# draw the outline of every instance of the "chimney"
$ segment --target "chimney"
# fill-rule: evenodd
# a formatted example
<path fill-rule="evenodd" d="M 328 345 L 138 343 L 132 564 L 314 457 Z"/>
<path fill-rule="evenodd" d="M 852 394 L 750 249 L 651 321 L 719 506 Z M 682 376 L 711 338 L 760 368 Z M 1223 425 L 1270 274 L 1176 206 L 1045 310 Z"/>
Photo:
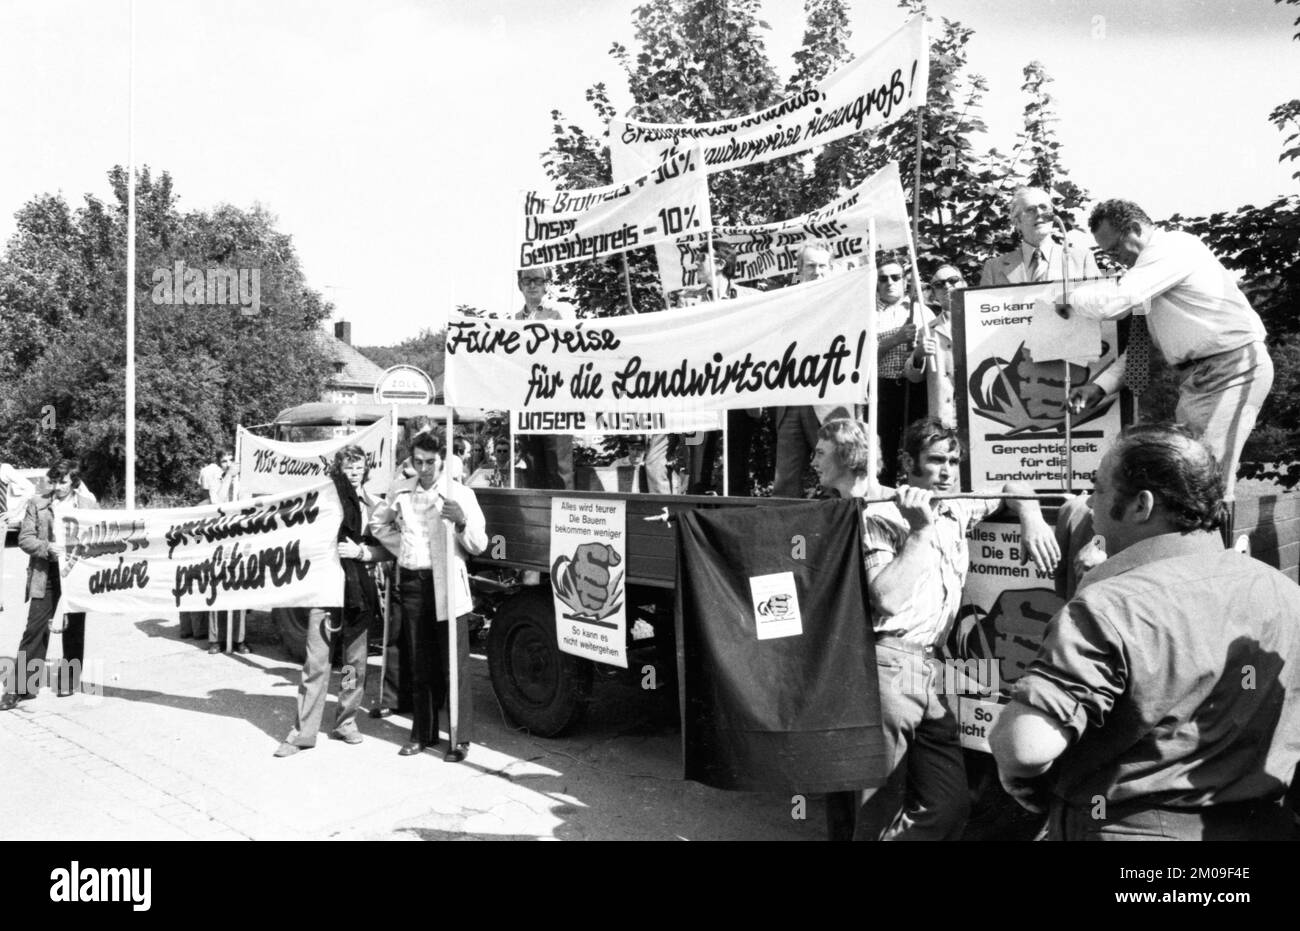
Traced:
<path fill-rule="evenodd" d="M 339 321 L 334 324 L 334 333 L 335 337 L 346 344 L 351 345 L 351 324 L 347 321 Z"/>

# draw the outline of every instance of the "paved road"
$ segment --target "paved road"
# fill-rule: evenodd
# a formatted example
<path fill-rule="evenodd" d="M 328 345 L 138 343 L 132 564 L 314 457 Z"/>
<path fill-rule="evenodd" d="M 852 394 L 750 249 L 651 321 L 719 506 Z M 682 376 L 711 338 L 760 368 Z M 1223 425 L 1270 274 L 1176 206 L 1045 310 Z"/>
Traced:
<path fill-rule="evenodd" d="M 51 689 L 0 718 L 0 839 L 397 839 L 420 840 L 525 839 L 739 839 L 820 840 L 824 831 L 821 803 L 810 799 L 802 819 L 795 817 L 790 797 L 722 792 L 680 780 L 680 734 L 663 716 L 661 703 L 627 683 L 598 682 L 594 712 L 576 732 L 561 740 L 536 739 L 512 729 L 499 713 L 482 655 L 471 660 L 480 739 L 464 765 L 445 764 L 438 753 L 403 759 L 396 752 L 407 736 L 408 719 L 361 720 L 365 741 L 356 747 L 322 738 L 316 748 L 282 760 L 271 755 L 293 723 L 300 668 L 286 658 L 269 626 L 250 631 L 254 656 L 208 655 L 202 645 L 179 639 L 176 616 L 143 619 L 90 615 L 87 625 L 87 680 L 101 687 L 102 694 L 57 698 Z M 12 658 L 27 616 L 22 597 L 26 558 L 11 544 L 4 558 L 4 612 L 0 614 L 0 657 Z M 51 657 L 60 653 L 58 635 L 51 638 Z M 373 659 L 369 694 L 379 668 Z"/>

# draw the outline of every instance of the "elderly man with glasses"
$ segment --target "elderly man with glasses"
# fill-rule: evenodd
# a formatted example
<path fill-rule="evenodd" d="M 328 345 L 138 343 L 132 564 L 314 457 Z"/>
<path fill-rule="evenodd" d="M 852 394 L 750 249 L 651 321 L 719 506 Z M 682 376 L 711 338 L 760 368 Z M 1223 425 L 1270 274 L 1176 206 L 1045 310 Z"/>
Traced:
<path fill-rule="evenodd" d="M 1009 217 L 1021 239 L 1015 248 L 987 260 L 983 267 L 979 283 L 981 287 L 1059 280 L 1064 276 L 1069 279 L 1101 277 L 1101 273 L 1090 251 L 1065 242 L 1057 242 L 1058 221 L 1049 195 L 1038 187 L 1021 187 L 1013 194 Z"/>

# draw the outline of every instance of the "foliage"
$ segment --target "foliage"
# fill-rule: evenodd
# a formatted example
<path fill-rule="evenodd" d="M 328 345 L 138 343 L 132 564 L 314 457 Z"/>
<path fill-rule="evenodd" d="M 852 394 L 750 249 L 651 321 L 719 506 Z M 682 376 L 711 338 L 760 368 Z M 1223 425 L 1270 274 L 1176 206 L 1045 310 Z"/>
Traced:
<path fill-rule="evenodd" d="M 180 211 L 169 174 L 154 177 L 146 166 L 137 176 L 136 354 L 137 484 L 142 504 L 157 496 L 193 495 L 198 468 L 233 443 L 235 425 L 270 421 L 280 409 L 319 396 L 330 366 L 312 337 L 330 309 L 305 283 L 289 236 L 275 230 L 275 218 L 258 205 L 246 211 L 225 204 L 210 211 Z M 59 195 L 37 195 L 16 213 L 17 228 L 0 261 L 0 459 L 39 465 L 63 455 L 81 460 L 90 487 L 111 496 L 121 487 L 125 461 L 125 269 L 127 177 L 120 165 L 108 172 L 115 199 L 108 204 L 89 194 L 75 210 Z M 244 314 L 239 306 L 158 303 L 157 270 L 173 271 L 178 260 L 191 269 L 259 270 L 260 313 Z"/>

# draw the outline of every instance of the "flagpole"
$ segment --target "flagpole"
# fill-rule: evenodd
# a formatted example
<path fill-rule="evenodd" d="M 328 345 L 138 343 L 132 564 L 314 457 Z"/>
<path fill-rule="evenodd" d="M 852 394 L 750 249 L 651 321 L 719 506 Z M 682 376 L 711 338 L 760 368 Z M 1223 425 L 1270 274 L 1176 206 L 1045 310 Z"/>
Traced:
<path fill-rule="evenodd" d="M 458 625 L 453 594 L 455 584 L 455 546 L 454 527 L 449 523 L 443 520 L 445 545 L 445 580 L 443 596 L 447 603 L 449 700 L 448 721 L 449 751 L 454 754 L 458 748 L 459 714 L 459 674 Z M 443 481 L 443 498 L 451 500 L 452 481 L 450 471 L 453 430 L 453 407 L 447 406 L 446 417 Z M 438 709 L 434 709 L 434 730 L 436 738 Z"/>
<path fill-rule="evenodd" d="M 868 305 L 865 339 L 865 352 L 868 361 L 866 421 L 872 434 L 879 435 L 877 410 L 878 402 L 877 380 L 878 376 L 877 325 L 878 314 L 874 300 Z M 877 274 L 876 250 L 877 242 L 874 218 L 869 217 L 867 250 L 869 275 L 874 298 L 874 292 Z M 869 481 L 876 482 L 879 471 L 879 443 L 869 442 L 867 454 L 867 466 Z"/>
<path fill-rule="evenodd" d="M 127 202 L 126 306 L 125 437 L 125 504 L 128 511 L 134 510 L 136 503 L 136 437 L 135 300 L 136 236 L 134 146 L 133 134 L 134 102 L 135 1 L 131 0 L 129 7 L 128 113 Z"/>

